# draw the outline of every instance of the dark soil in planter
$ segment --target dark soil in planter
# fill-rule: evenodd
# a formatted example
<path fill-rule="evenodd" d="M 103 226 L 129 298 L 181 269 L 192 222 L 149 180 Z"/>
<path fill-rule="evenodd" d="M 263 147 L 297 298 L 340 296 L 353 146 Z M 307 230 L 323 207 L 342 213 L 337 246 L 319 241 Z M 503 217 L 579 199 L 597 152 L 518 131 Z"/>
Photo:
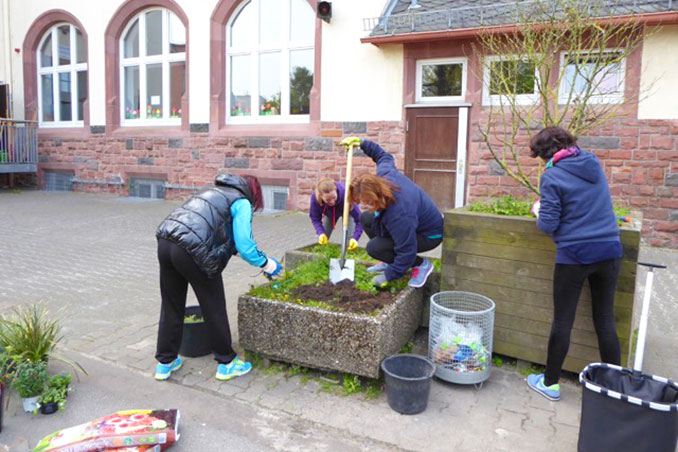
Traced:
<path fill-rule="evenodd" d="M 389 291 L 383 291 L 379 292 L 375 295 L 371 293 L 358 290 L 355 286 L 353 282 L 345 280 L 335 285 L 328 281 L 321 285 L 309 285 L 297 287 L 291 291 L 291 296 L 296 299 L 326 302 L 343 311 L 357 313 L 370 313 L 381 309 L 390 304 L 394 299 L 395 295 Z"/>

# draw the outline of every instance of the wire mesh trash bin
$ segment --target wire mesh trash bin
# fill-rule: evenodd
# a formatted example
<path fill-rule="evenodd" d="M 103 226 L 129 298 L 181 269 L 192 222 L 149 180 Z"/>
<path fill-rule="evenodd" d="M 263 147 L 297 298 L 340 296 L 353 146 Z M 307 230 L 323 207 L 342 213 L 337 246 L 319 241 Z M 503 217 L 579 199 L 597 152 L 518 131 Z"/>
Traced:
<path fill-rule="evenodd" d="M 652 452 L 675 452 L 678 441 L 678 384 L 665 378 L 641 373 L 654 268 L 666 268 L 665 266 L 638 262 L 638 264 L 649 267 L 643 300 L 637 344 L 633 369 L 608 364 L 596 363 L 590 364 L 580 373 L 579 380 L 583 387 L 582 410 L 578 446 L 579 452 L 617 451 Z"/>
<path fill-rule="evenodd" d="M 431 295 L 429 329 L 429 357 L 436 366 L 435 376 L 449 382 L 461 384 L 480 384 L 489 378 L 492 349 L 495 303 L 487 297 L 474 293 L 459 291 L 445 291 Z"/>

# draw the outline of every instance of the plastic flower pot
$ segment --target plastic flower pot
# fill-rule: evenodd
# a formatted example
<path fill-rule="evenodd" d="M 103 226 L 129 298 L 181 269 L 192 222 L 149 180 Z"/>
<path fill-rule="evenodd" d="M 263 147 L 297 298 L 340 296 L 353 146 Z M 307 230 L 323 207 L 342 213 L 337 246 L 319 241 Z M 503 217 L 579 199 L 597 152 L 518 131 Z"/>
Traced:
<path fill-rule="evenodd" d="M 34 396 L 36 397 L 23 398 L 23 407 L 25 412 L 27 412 L 31 413 L 37 410 L 38 410 L 39 406 L 38 400 L 39 396 Z"/>
<path fill-rule="evenodd" d="M 58 404 L 55 402 L 49 402 L 43 405 L 40 405 L 40 412 L 45 415 L 53 414 L 54 413 L 58 411 Z"/>
<path fill-rule="evenodd" d="M 435 371 L 435 366 L 426 356 L 412 354 L 391 355 L 382 362 L 381 367 L 385 377 L 387 399 L 390 407 L 398 413 L 411 415 L 423 412 L 427 408 L 430 390 L 431 380 Z"/>
<path fill-rule="evenodd" d="M 199 357 L 209 355 L 212 350 L 210 344 L 209 332 L 206 323 L 205 323 L 199 306 L 190 306 L 185 308 L 185 319 L 193 317 L 200 319 L 198 322 L 190 322 L 184 321 L 182 340 L 180 348 L 180 355 L 188 357 Z"/>

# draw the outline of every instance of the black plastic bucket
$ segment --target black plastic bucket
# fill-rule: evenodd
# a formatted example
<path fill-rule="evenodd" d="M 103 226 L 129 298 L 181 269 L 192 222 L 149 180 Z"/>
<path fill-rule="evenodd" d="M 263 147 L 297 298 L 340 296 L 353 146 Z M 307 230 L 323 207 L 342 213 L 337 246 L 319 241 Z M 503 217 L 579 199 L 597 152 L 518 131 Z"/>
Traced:
<path fill-rule="evenodd" d="M 204 319 L 196 323 L 188 323 L 184 322 L 182 340 L 180 348 L 180 355 L 188 357 L 198 357 L 205 356 L 211 353 L 210 339 L 208 329 Z M 203 319 L 200 306 L 190 306 L 185 308 L 185 317 L 193 315 L 201 319 Z"/>
<path fill-rule="evenodd" d="M 381 364 L 381 368 L 384 373 L 386 386 L 387 399 L 390 407 L 397 412 L 403 414 L 415 414 L 423 412 L 427 408 L 432 377 L 435 371 L 435 366 L 427 357 L 414 354 L 400 354 L 387 357 Z"/>

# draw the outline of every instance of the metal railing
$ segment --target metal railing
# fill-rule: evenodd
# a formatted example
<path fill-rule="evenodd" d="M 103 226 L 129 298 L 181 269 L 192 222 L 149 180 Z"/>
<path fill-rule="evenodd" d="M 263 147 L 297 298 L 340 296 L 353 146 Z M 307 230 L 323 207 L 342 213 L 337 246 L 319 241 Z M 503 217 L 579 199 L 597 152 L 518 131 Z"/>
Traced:
<path fill-rule="evenodd" d="M 38 123 L 35 121 L 29 121 L 15 120 L 0 118 L 0 173 L 36 172 L 38 159 Z"/>
<path fill-rule="evenodd" d="M 450 29 L 484 27 L 517 23 L 521 17 L 525 17 L 538 12 L 537 5 L 544 5 L 543 1 L 528 1 L 504 3 L 431 11 L 401 13 L 392 15 L 363 19 L 363 27 L 365 32 L 371 32 L 369 36 L 375 36 L 391 34 L 446 30 Z M 582 6 L 589 9 L 588 13 L 595 17 L 618 16 L 673 11 L 678 11 L 678 0 L 607 0 L 599 2 L 582 2 Z M 557 7 L 558 2 L 552 4 Z"/>

